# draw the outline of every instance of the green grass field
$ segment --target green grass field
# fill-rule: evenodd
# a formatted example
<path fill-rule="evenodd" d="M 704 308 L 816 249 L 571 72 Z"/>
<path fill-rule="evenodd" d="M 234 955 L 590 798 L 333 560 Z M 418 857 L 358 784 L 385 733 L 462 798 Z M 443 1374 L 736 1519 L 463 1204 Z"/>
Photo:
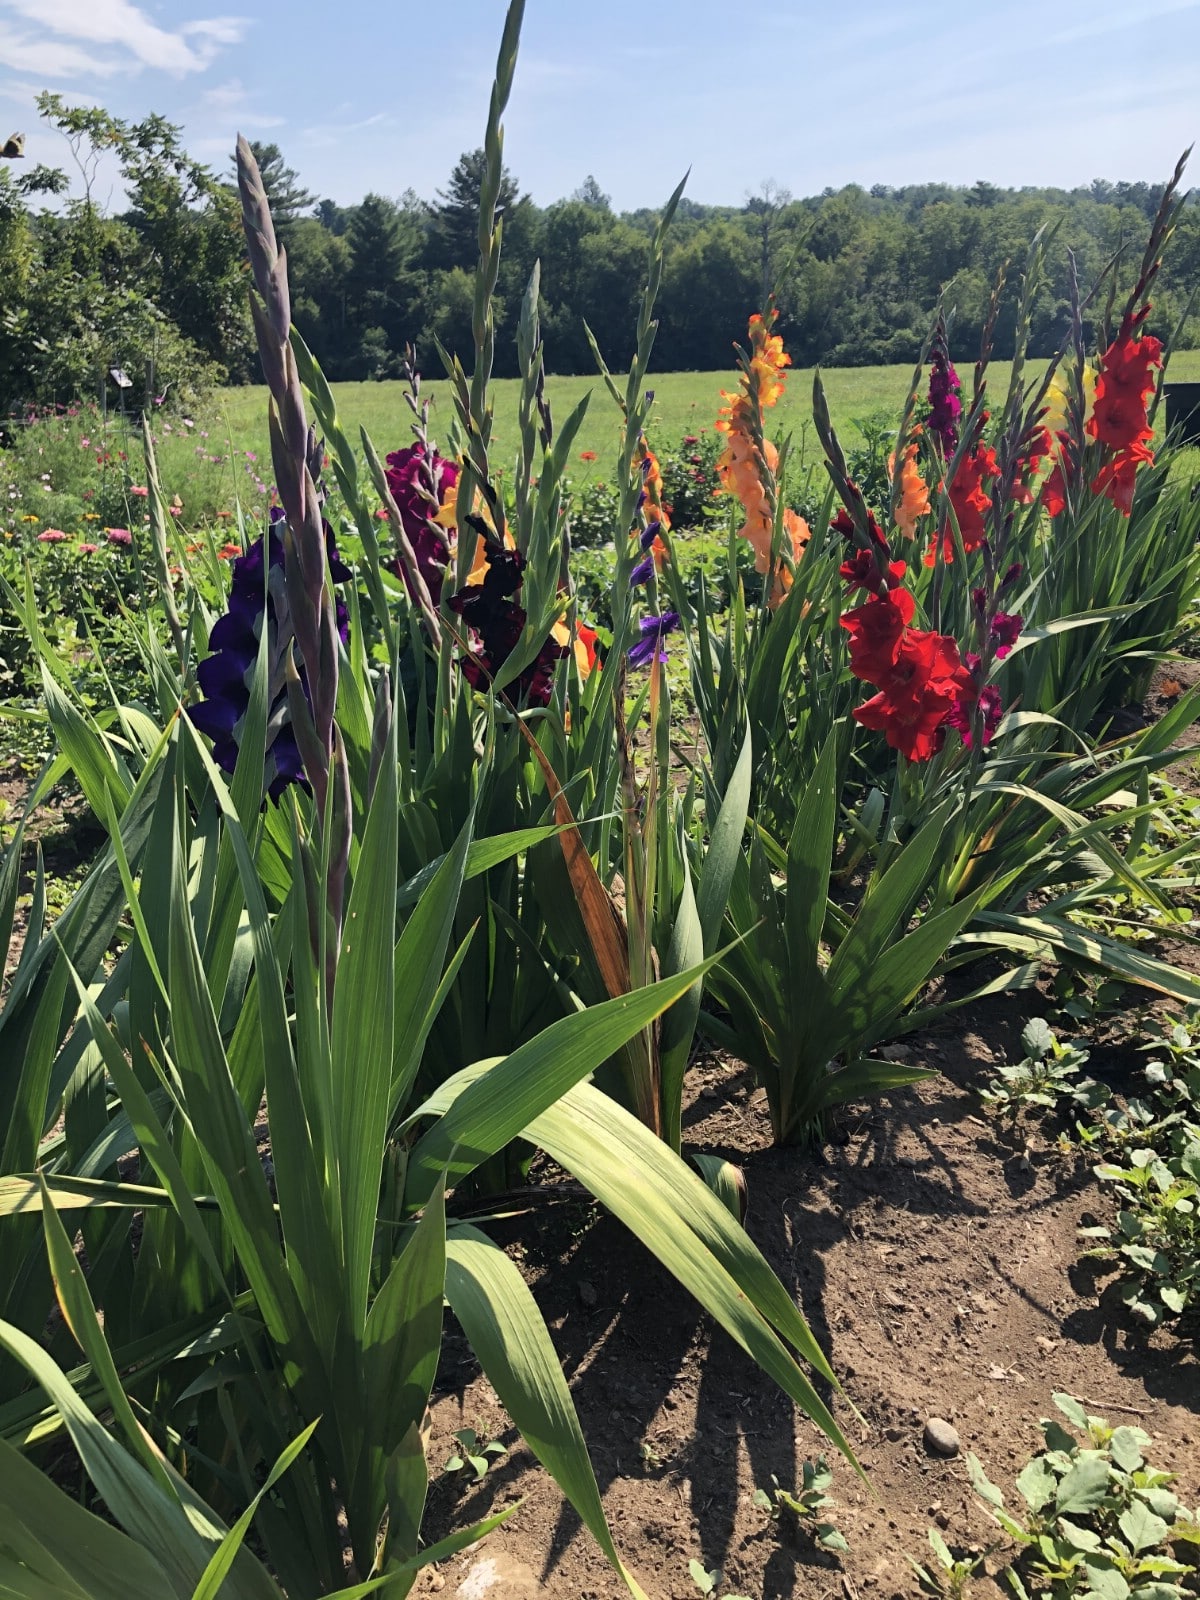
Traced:
<path fill-rule="evenodd" d="M 247 478 L 259 471 L 270 482 L 266 421 L 267 390 L 262 385 L 225 389 L 211 414 L 199 423 L 208 431 L 207 449 L 228 457 L 230 494 L 247 492 Z M 656 394 L 649 429 L 651 447 L 662 448 L 676 444 L 683 435 L 711 430 L 721 403 L 721 390 L 734 387 L 735 374 L 680 372 L 653 376 L 649 383 Z M 856 422 L 881 410 L 898 418 L 913 372 L 906 366 L 825 369 L 823 379 L 834 424 L 847 449 L 862 442 Z M 578 438 L 577 453 L 595 453 L 595 462 L 577 461 L 571 475 L 576 481 L 605 480 L 611 473 L 619 445 L 620 415 L 599 377 L 549 377 L 546 388 L 555 418 L 562 419 L 590 391 L 590 405 Z M 356 443 L 358 427 L 365 426 L 381 455 L 404 445 L 411 439 L 411 417 L 399 382 L 334 384 L 342 424 Z M 812 369 L 791 371 L 783 398 L 768 419 L 769 435 L 778 441 L 792 435 L 794 459 L 814 460 L 819 453 L 811 422 Z M 506 466 L 516 451 L 518 380 L 505 379 L 493 383 L 495 466 Z M 188 439 L 176 434 L 161 443 L 165 483 L 180 488 L 196 467 L 196 433 Z M 431 430 L 436 441 L 446 436 L 453 412 L 447 383 L 425 382 L 422 391 L 432 399 Z M 1174 355 L 1169 376 L 1180 381 L 1200 381 L 1200 350 Z M 989 370 L 989 389 L 997 404 L 1006 391 L 1010 363 L 996 361 Z M 1044 362 L 1029 363 L 1030 375 L 1043 370 Z M 964 386 L 970 388 L 971 371 L 961 369 Z"/>

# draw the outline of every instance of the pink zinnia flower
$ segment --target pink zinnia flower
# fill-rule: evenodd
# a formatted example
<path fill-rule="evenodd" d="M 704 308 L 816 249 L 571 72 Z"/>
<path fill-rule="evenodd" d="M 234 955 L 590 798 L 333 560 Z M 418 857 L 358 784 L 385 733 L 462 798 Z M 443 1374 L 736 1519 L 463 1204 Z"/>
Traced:
<path fill-rule="evenodd" d="M 49 543 L 57 543 L 66 541 L 69 536 L 64 531 L 54 528 L 47 528 L 37 536 L 38 542 Z"/>
<path fill-rule="evenodd" d="M 97 544 L 88 542 L 81 542 L 78 547 L 78 552 L 86 555 L 94 553 L 100 548 Z"/>
<path fill-rule="evenodd" d="M 124 528 L 110 528 L 106 530 L 106 539 L 110 544 L 128 546 L 132 544 L 132 536 L 129 530 Z"/>
<path fill-rule="evenodd" d="M 148 497 L 148 488 L 144 486 L 131 486 L 130 493 L 135 496 L 144 497 Z"/>

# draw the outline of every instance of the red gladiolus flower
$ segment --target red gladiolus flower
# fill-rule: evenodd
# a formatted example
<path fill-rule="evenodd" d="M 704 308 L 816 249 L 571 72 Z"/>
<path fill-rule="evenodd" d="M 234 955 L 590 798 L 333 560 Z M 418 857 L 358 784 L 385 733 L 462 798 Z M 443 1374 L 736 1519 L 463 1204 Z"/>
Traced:
<path fill-rule="evenodd" d="M 901 638 L 915 611 L 915 599 L 906 588 L 897 588 L 882 596 L 877 596 L 843 615 L 839 621 L 850 635 L 850 669 L 855 676 L 878 687 L 887 682 L 896 662 Z"/>
<path fill-rule="evenodd" d="M 1146 401 L 1154 386 L 1152 368 L 1161 366 L 1162 344 L 1156 337 L 1145 335 L 1135 341 L 1132 335 L 1149 310 L 1149 305 L 1135 318 L 1126 320 L 1113 344 L 1102 355 L 1096 383 L 1094 410 L 1086 425 L 1087 434 L 1113 450 L 1124 451 L 1140 443 L 1147 426 Z"/>
<path fill-rule="evenodd" d="M 1152 465 L 1155 457 L 1148 442 L 1152 439 L 1152 430 L 1147 428 L 1140 436 L 1106 463 L 1092 483 L 1092 492 L 1107 496 L 1125 516 L 1130 516 L 1137 469 L 1141 464 Z"/>
<path fill-rule="evenodd" d="M 1068 433 L 1058 431 L 1055 435 L 1055 458 L 1053 467 L 1042 487 L 1042 506 L 1052 519 L 1058 516 L 1065 509 L 1067 504 L 1064 466 L 1070 446 L 1070 439 Z"/>
<path fill-rule="evenodd" d="M 1013 465 L 1013 472 L 1010 494 L 1013 500 L 1021 504 L 1032 504 L 1034 497 L 1031 481 L 1036 475 L 1043 460 L 1052 453 L 1053 439 L 1049 429 L 1039 425 L 1028 439 L 1026 451 L 1017 457 Z"/>
<path fill-rule="evenodd" d="M 943 746 L 946 721 L 964 695 L 974 694 L 970 674 L 960 661 L 956 641 L 947 635 L 907 629 L 900 640 L 895 661 L 879 694 L 853 711 L 854 719 L 864 726 L 884 733 L 887 743 L 913 761 L 929 760 Z"/>
<path fill-rule="evenodd" d="M 581 668 L 581 676 L 586 678 L 595 667 L 597 662 L 597 654 L 598 636 L 595 630 L 578 620 L 575 627 L 576 645 L 576 656 Z M 579 660 L 581 653 L 583 659 Z"/>
<path fill-rule="evenodd" d="M 992 506 L 992 500 L 985 487 L 985 480 L 1000 476 L 994 449 L 979 442 L 961 461 L 949 490 L 949 498 L 954 511 L 965 552 L 969 554 L 980 547 L 986 538 L 985 516 Z M 954 561 L 955 545 L 952 531 L 947 523 L 941 534 L 943 560 L 948 564 Z M 936 559 L 936 550 L 932 547 L 923 559 L 927 566 L 933 566 Z"/>
<path fill-rule="evenodd" d="M 850 592 L 862 587 L 879 593 L 885 585 L 889 591 L 901 585 L 907 571 L 907 564 L 903 561 L 890 562 L 882 573 L 878 562 L 869 550 L 858 548 L 841 564 L 839 572 Z"/>

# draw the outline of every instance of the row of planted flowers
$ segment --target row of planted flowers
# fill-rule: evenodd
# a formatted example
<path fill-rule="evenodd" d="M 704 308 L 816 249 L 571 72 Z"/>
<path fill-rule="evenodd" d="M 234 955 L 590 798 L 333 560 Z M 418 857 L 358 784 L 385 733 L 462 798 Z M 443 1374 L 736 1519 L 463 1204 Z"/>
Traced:
<path fill-rule="evenodd" d="M 239 142 L 239 179 L 279 503 L 214 584 L 202 551 L 169 579 L 167 497 L 148 494 L 149 536 L 132 530 L 138 565 L 160 580 L 126 619 L 147 671 L 146 697 L 92 712 L 27 617 L 59 753 L 44 782 L 71 769 L 108 838 L 79 894 L 50 927 L 33 926 L 0 1017 L 8 1131 L 0 1187 L 0 1249 L 14 1270 L 0 1286 L 0 1433 L 33 1454 L 64 1426 L 120 1533 L 4 1447 L 0 1510 L 31 1523 L 20 1557 L 46 1593 L 84 1546 L 122 1598 L 408 1593 L 416 1568 L 475 1539 L 496 1520 L 426 1539 L 426 1414 L 448 1302 L 507 1410 L 635 1597 L 645 1593 L 617 1551 L 557 1353 L 522 1275 L 487 1229 L 515 1188 L 534 1212 L 545 1195 L 531 1145 L 615 1214 L 846 1456 L 834 1373 L 796 1302 L 744 1230 L 745 1180 L 714 1150 L 684 1161 L 683 1103 L 698 1034 L 745 1062 L 764 1089 L 777 1143 L 819 1144 L 838 1108 L 923 1076 L 877 1047 L 934 1009 L 1021 987 L 1054 962 L 1074 960 L 1191 1001 L 1197 980 L 1118 937 L 1123 915 L 1174 915 L 1173 889 L 1200 867 L 1194 842 L 1166 838 L 1150 787 L 1200 710 L 1186 695 L 1157 727 L 1109 738 L 1106 720 L 1200 592 L 1199 511 L 1148 456 L 1149 394 L 1161 354 L 1144 331 L 1147 295 L 1178 204 L 1178 172 L 1156 217 L 1145 262 L 1089 385 L 1081 301 L 1050 373 L 991 400 L 985 348 L 968 399 L 936 328 L 899 425 L 887 492 L 867 503 L 814 388 L 829 490 L 804 518 L 787 503 L 788 450 L 764 431 L 789 367 L 769 309 L 753 319 L 736 389 L 721 397 L 715 471 L 731 513 L 728 612 L 719 622 L 686 579 L 688 543 L 649 429 L 654 307 L 677 190 L 651 243 L 629 375 L 601 374 L 622 429 L 612 480 L 610 618 L 603 634 L 581 613 L 565 481 L 587 402 L 556 418 L 546 400 L 537 275 L 522 303 L 520 447 L 512 476 L 497 473 L 489 383 L 500 250 L 501 131 L 522 14 L 510 6 L 485 136 L 472 373 L 449 361 L 456 420 L 438 449 L 415 375 L 409 392 L 414 438 L 381 459 L 366 433 L 351 441 L 320 368 L 293 331 L 287 272 L 252 151 Z M 1020 352 L 1046 249 L 1036 241 L 1017 292 Z M 700 729 L 681 756 L 671 701 L 683 681 Z M 21 830 L 0 869 L 0 925 L 20 883 Z M 738 547 L 752 553 L 762 601 L 742 586 Z M 66 1314 L 48 1321 L 51 1279 Z"/>

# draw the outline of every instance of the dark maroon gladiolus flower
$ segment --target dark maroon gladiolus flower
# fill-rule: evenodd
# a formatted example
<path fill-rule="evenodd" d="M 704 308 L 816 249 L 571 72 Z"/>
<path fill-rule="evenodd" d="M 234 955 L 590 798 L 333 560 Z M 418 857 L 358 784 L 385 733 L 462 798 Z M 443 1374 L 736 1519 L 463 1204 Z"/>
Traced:
<path fill-rule="evenodd" d="M 427 462 L 425 447 L 418 441 L 409 446 L 388 455 L 386 474 L 388 486 L 396 502 L 405 531 L 411 543 L 434 605 L 439 602 L 445 571 L 450 559 L 450 545 L 447 533 L 431 522 L 449 490 L 457 485 L 460 467 L 433 451 Z M 393 570 L 409 584 L 402 564 L 398 559 Z M 428 496 L 435 492 L 437 497 L 436 506 Z"/>
<path fill-rule="evenodd" d="M 1016 643 L 1023 626 L 1023 616 L 997 612 L 992 621 L 990 629 L 991 638 L 996 642 L 995 656 L 1001 660 L 1010 652 Z"/>
<path fill-rule="evenodd" d="M 525 559 L 518 551 L 501 547 L 494 537 L 487 540 L 488 565 L 481 583 L 469 585 L 455 593 L 448 602 L 451 609 L 460 616 L 470 631 L 472 651 L 461 660 L 464 675 L 474 688 L 485 688 L 520 641 L 528 617 L 515 597 L 524 577 Z M 542 706 L 549 704 L 556 664 L 571 652 L 551 638 L 546 639 L 537 657 L 502 691 L 515 701 Z"/>

